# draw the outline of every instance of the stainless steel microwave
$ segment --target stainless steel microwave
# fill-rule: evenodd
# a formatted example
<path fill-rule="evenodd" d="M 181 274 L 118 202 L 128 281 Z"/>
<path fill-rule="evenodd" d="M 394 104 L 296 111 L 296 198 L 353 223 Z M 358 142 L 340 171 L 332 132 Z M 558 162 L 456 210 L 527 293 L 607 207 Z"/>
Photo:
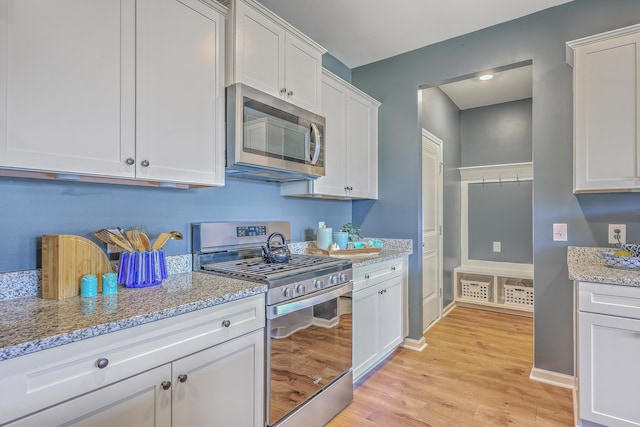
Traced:
<path fill-rule="evenodd" d="M 284 100 L 262 92 L 243 84 L 237 83 L 226 88 L 227 103 L 226 118 L 227 141 L 226 148 L 226 176 L 266 181 L 281 182 L 314 179 L 325 175 L 325 146 L 324 141 L 325 119 L 321 116 L 296 106 Z"/>

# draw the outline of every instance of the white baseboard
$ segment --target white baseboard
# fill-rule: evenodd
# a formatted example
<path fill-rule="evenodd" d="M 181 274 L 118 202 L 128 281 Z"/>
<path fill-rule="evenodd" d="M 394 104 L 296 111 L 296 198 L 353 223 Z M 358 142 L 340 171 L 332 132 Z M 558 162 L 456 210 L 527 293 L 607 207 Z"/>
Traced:
<path fill-rule="evenodd" d="M 572 376 L 551 371 L 541 369 L 533 367 L 530 374 L 530 379 L 540 382 L 556 386 L 571 389 L 575 389 L 575 378 Z"/>
<path fill-rule="evenodd" d="M 424 350 L 427 346 L 427 344 L 423 336 L 422 338 L 418 340 L 407 338 L 405 338 L 401 346 L 410 350 L 418 351 L 420 352 Z"/>
<path fill-rule="evenodd" d="M 444 317 L 448 315 L 456 306 L 455 301 L 452 301 L 451 303 L 446 306 L 443 310 L 442 317 Z"/>

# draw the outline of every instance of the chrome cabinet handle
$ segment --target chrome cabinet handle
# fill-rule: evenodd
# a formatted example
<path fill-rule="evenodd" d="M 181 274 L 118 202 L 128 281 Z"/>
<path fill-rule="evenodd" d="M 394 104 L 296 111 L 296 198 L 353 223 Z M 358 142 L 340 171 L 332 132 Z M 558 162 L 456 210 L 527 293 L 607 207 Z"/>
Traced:
<path fill-rule="evenodd" d="M 290 97 L 292 96 L 294 92 L 293 91 L 289 91 L 288 93 L 287 91 L 287 96 Z"/>
<path fill-rule="evenodd" d="M 180 374 L 179 376 L 178 374 L 178 379 L 181 383 L 185 383 L 186 382 L 188 378 L 187 374 Z"/>
<path fill-rule="evenodd" d="M 365 274 L 364 278 L 367 279 L 371 278 L 370 277 L 369 274 Z"/>
<path fill-rule="evenodd" d="M 141 166 L 144 167 L 148 167 L 150 164 L 148 160 L 144 160 L 141 162 Z"/>
<path fill-rule="evenodd" d="M 100 358 L 96 360 L 96 365 L 99 369 L 103 369 L 107 367 L 109 363 L 109 360 L 106 358 Z"/>
<path fill-rule="evenodd" d="M 230 320 L 224 320 L 222 323 L 223 327 L 227 328 L 230 327 L 231 323 Z"/>
<path fill-rule="evenodd" d="M 164 390 L 168 390 L 171 386 L 172 385 L 171 381 L 166 380 L 161 382 L 161 386 Z"/>
<path fill-rule="evenodd" d="M 132 158 L 127 158 L 125 162 L 126 162 L 127 165 L 133 165 L 135 164 L 135 160 Z"/>
<path fill-rule="evenodd" d="M 392 272 L 393 271 L 396 271 L 396 267 L 394 266 L 395 267 L 391 267 Z"/>
<path fill-rule="evenodd" d="M 282 88 L 280 91 L 281 94 L 285 94 L 287 90 L 285 89 L 287 88 Z"/>

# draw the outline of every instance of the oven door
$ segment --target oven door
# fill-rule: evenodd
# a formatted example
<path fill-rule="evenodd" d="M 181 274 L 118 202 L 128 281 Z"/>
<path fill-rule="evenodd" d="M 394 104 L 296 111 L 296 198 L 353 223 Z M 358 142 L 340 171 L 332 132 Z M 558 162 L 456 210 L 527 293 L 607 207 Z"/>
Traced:
<path fill-rule="evenodd" d="M 267 425 L 271 426 L 313 398 L 321 391 L 351 371 L 352 363 L 352 282 L 296 300 L 273 306 L 267 307 L 267 348 Z"/>

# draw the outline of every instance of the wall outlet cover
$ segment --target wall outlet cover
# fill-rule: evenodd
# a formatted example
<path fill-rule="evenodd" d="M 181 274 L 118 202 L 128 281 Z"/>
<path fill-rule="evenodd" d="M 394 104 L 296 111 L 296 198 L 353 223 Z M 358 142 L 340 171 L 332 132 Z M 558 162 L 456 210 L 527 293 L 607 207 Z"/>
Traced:
<path fill-rule="evenodd" d="M 626 224 L 608 224 L 608 244 L 626 244 Z"/>
<path fill-rule="evenodd" d="M 567 224 L 565 223 L 554 223 L 553 226 L 553 240 L 556 241 L 568 241 Z"/>
<path fill-rule="evenodd" d="M 501 252 L 501 242 L 499 241 L 494 241 L 493 244 L 493 252 Z"/>

